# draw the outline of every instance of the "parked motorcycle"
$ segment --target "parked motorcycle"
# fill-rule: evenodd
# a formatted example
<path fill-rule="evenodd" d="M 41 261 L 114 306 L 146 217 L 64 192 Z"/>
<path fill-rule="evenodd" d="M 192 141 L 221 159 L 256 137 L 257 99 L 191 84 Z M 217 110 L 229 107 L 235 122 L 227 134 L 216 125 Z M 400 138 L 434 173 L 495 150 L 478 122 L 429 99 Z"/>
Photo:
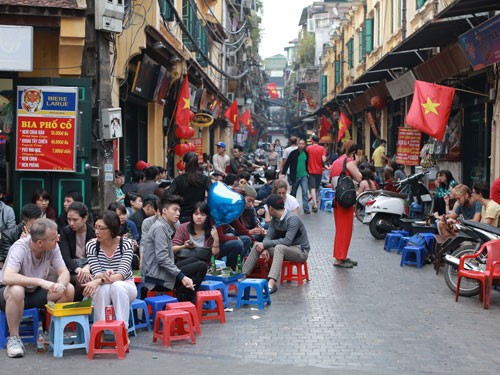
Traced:
<path fill-rule="evenodd" d="M 398 182 L 397 186 L 401 189 L 401 193 L 395 193 L 391 191 L 381 190 L 373 193 L 373 199 L 366 199 L 367 195 L 361 194 L 356 200 L 361 203 L 355 207 L 356 217 L 361 216 L 364 224 L 369 224 L 370 232 L 375 239 L 384 239 L 389 231 L 400 229 L 401 225 L 400 219 L 406 216 L 405 205 L 406 199 L 410 204 L 410 211 L 414 212 L 412 218 L 416 219 L 425 220 L 432 212 L 433 201 L 428 188 L 421 181 L 424 176 L 430 172 L 421 172 L 408 177 Z M 364 205 L 364 213 L 359 207 Z"/>
<path fill-rule="evenodd" d="M 460 257 L 467 254 L 475 254 L 483 244 L 491 240 L 495 240 L 500 239 L 500 228 L 494 227 L 490 225 L 466 220 L 462 220 L 453 226 L 458 232 L 456 236 L 450 238 L 443 244 L 441 253 L 444 254 L 444 260 L 445 264 L 444 271 L 444 277 L 447 285 L 455 294 L 457 281 L 457 272 L 460 261 Z M 473 296 L 478 294 L 480 290 L 480 284 L 474 280 L 465 278 L 461 281 L 459 294 L 462 296 Z M 465 262 L 464 267 L 471 270 L 484 270 L 486 266 L 487 255 L 486 251 L 476 258 L 469 259 Z M 438 253 L 437 256 L 442 256 Z"/>

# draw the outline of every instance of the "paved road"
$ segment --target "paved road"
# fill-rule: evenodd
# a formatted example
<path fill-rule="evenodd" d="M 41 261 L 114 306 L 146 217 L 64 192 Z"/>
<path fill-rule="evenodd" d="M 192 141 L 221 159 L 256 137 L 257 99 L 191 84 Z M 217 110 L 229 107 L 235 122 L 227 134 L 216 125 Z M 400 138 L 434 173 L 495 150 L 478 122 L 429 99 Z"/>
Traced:
<path fill-rule="evenodd" d="M 33 346 L 28 346 L 28 355 L 22 359 L 10 359 L 0 352 L 0 366 L 2 374 L 14 372 L 64 374 L 71 368 L 76 373 L 138 373 L 145 370 L 149 373 L 202 373 L 206 375 L 226 373 L 243 374 L 263 372 L 278 374 L 302 373 L 327 374 L 491 374 L 500 368 L 498 321 L 500 310 L 500 293 L 494 292 L 490 309 L 485 311 L 477 298 L 461 298 L 457 304 L 453 295 L 445 285 L 442 275 L 436 276 L 430 266 L 420 269 L 399 266 L 400 256 L 383 251 L 381 242 L 372 239 L 366 226 L 356 223 L 350 257 L 359 261 L 359 266 L 351 270 L 337 269 L 332 266 L 332 245 L 334 230 L 331 214 L 321 212 L 304 216 L 312 246 L 308 264 L 312 279 L 309 284 L 299 287 L 294 283 L 283 285 L 273 297 L 272 305 L 261 311 L 248 308 L 227 312 L 227 324 L 222 325 L 216 322 L 205 323 L 195 346 L 185 342 L 175 342 L 169 350 L 151 342 L 151 333 L 140 332 L 138 337 L 132 339 L 131 352 L 124 361 L 106 358 L 88 361 L 82 350 L 68 351 L 62 359 L 55 359 L 49 354 L 37 355 Z"/>

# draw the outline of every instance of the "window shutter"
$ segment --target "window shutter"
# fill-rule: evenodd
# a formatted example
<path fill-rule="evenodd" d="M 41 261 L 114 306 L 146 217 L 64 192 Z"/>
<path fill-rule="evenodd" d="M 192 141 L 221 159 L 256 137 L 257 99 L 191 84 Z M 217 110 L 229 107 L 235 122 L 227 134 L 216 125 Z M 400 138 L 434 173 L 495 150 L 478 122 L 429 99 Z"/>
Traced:
<path fill-rule="evenodd" d="M 373 39 L 374 20 L 372 19 L 366 19 L 365 24 L 365 45 L 366 45 L 365 49 L 367 54 L 371 53 L 373 50 Z"/>
<path fill-rule="evenodd" d="M 341 71 L 340 73 L 341 66 L 341 62 L 338 60 L 336 60 L 335 63 L 335 86 L 339 84 L 340 82 Z"/>

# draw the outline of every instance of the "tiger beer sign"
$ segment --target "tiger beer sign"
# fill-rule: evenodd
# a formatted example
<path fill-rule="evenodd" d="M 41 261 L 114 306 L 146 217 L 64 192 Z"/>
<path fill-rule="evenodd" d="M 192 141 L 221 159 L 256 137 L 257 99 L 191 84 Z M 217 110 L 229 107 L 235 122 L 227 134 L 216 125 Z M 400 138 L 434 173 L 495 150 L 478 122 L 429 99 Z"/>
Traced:
<path fill-rule="evenodd" d="M 16 159 L 16 171 L 37 171 L 76 172 L 76 133 L 78 106 L 78 88 L 74 87 L 32 86 L 17 86 L 17 136 Z"/>

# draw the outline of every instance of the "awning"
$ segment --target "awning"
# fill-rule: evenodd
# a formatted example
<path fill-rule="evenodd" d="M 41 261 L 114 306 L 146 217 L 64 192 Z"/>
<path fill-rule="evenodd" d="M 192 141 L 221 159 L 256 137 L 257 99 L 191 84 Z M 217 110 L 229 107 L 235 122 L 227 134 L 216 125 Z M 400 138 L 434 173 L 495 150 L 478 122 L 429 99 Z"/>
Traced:
<path fill-rule="evenodd" d="M 473 14 L 483 12 L 489 12 L 493 11 L 500 10 L 500 1 L 496 0 L 455 0 L 455 1 L 436 15 L 436 18 L 455 17 L 457 16 Z"/>

